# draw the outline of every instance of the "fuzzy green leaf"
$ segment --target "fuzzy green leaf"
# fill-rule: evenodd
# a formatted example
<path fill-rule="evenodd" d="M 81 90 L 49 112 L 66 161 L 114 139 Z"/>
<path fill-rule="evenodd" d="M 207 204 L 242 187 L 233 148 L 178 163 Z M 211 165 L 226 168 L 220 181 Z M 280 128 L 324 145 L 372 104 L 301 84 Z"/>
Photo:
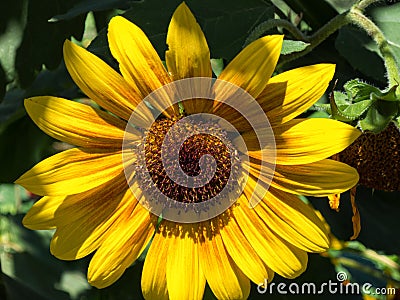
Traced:
<path fill-rule="evenodd" d="M 400 101 L 400 100 L 396 95 L 396 90 L 398 86 L 399 85 L 394 85 L 396 86 L 391 87 L 388 91 L 384 92 L 379 91 L 378 93 L 372 92 L 371 94 L 371 98 L 377 100 L 394 101 Z"/>
<path fill-rule="evenodd" d="M 284 40 L 282 45 L 281 54 L 284 55 L 290 54 L 295 52 L 299 52 L 305 50 L 310 44 L 302 41 L 286 40 Z"/>
<path fill-rule="evenodd" d="M 369 109 L 364 119 L 359 121 L 359 127 L 364 131 L 371 131 L 375 133 L 378 133 L 385 129 L 386 127 L 398 113 L 398 107 L 397 103 L 393 102 L 381 101 L 377 101 L 374 106 Z"/>
<path fill-rule="evenodd" d="M 369 13 L 371 16 L 373 21 L 377 24 L 384 34 L 389 43 L 389 46 L 394 54 L 397 61 L 398 65 L 400 65 L 400 46 L 399 42 L 400 38 L 400 22 L 399 18 L 400 10 L 400 3 L 396 3 L 389 6 L 380 6 L 372 7 Z"/>
<path fill-rule="evenodd" d="M 351 120 L 355 120 L 361 117 L 371 106 L 374 102 L 374 100 L 364 100 L 359 102 L 345 106 L 343 105 L 338 106 L 338 110 L 339 110 L 341 115 L 346 117 L 346 118 Z"/>
<path fill-rule="evenodd" d="M 352 99 L 354 102 L 353 94 L 360 96 L 360 100 L 362 95 L 356 87 L 357 86 L 362 86 L 355 79 L 345 84 L 345 88 L 347 92 L 347 95 L 339 92 L 334 92 L 334 96 L 330 98 L 330 103 L 331 113 L 335 120 L 339 120 L 345 122 L 351 122 L 360 119 L 371 106 L 375 100 L 369 99 L 358 101 L 352 103 Z"/>
<path fill-rule="evenodd" d="M 369 99 L 371 98 L 371 93 L 380 94 L 381 94 L 381 91 L 377 88 L 373 86 L 361 81 L 357 79 L 355 79 L 347 82 L 344 86 L 344 88 L 348 95 L 348 98 L 354 102 L 357 102 Z"/>

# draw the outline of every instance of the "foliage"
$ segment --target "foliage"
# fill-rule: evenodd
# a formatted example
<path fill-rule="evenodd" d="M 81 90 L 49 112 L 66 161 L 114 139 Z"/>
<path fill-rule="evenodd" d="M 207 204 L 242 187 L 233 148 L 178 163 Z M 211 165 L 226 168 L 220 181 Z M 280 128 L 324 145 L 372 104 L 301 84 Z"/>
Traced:
<path fill-rule="evenodd" d="M 347 82 L 344 86 L 345 93 L 335 91 L 331 96 L 330 104 L 316 104 L 314 108 L 325 110 L 336 119 L 344 122 L 351 123 L 364 131 L 371 131 L 377 133 L 381 131 L 399 114 L 400 102 L 396 95 L 396 91 L 397 85 L 386 91 L 382 91 L 371 85 L 356 79 Z"/>

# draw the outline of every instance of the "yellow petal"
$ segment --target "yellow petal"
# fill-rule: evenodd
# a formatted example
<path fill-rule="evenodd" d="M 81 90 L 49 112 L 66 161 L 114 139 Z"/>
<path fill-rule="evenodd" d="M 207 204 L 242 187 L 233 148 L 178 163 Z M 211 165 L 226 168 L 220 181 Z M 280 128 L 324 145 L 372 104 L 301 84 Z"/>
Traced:
<path fill-rule="evenodd" d="M 108 36 L 109 46 L 112 54 L 119 63 L 120 70 L 124 78 L 129 84 L 140 96 L 143 99 L 152 92 L 157 89 L 170 82 L 171 80 L 160 59 L 157 53 L 143 31 L 137 26 L 121 16 L 117 16 L 111 19 L 108 29 Z M 168 107 L 171 105 L 171 96 L 167 92 L 164 97 L 159 97 L 158 100 L 163 101 L 165 106 Z M 173 115 L 173 110 L 169 110 L 167 114 L 169 117 Z M 157 103 L 150 103 L 153 105 L 157 105 Z M 163 110 L 156 106 L 157 109 Z"/>
<path fill-rule="evenodd" d="M 261 166 L 258 164 L 259 162 L 258 160 L 256 164 L 251 157 L 249 162 L 245 162 L 247 161 L 242 162 L 242 176 L 245 178 L 246 182 L 245 186 L 247 194 L 246 195 L 249 202 L 249 207 L 254 207 L 257 203 L 263 199 L 268 192 L 274 173 L 275 165 L 266 163 L 262 165 L 262 175 L 259 175 Z"/>
<path fill-rule="evenodd" d="M 210 54 L 206 39 L 200 27 L 195 18 L 184 2 L 175 10 L 168 28 L 167 41 L 168 49 L 165 55 L 167 68 L 173 79 L 176 80 L 192 77 L 212 77 L 212 72 L 210 58 Z M 212 106 L 212 101 L 200 99 L 186 100 L 183 104 L 186 112 L 190 114 L 208 111 Z"/>
<path fill-rule="evenodd" d="M 191 230 L 193 226 L 185 224 L 183 225 L 177 224 L 175 232 L 169 236 L 164 237 L 168 240 L 169 246 L 169 255 L 166 262 L 167 266 L 166 274 L 168 291 L 171 300 L 190 299 L 203 299 L 204 290 L 206 282 L 204 275 L 200 267 L 199 257 L 198 242 L 194 240 Z"/>
<path fill-rule="evenodd" d="M 64 58 L 66 66 L 72 78 L 82 91 L 90 98 L 105 109 L 122 118 L 128 121 L 132 112 L 136 106 L 142 99 L 126 82 L 118 73 L 99 58 L 85 49 L 74 44 L 66 39 L 64 46 Z M 144 111 L 145 114 L 140 116 L 146 121 L 152 118 L 150 111 Z"/>
<path fill-rule="evenodd" d="M 214 106 L 212 109 L 211 113 L 220 117 L 224 120 L 232 125 L 239 133 L 247 132 L 253 129 L 253 128 L 247 119 L 239 111 L 248 113 L 247 116 L 250 115 L 255 116 L 248 108 L 248 102 L 243 100 L 242 95 L 231 95 L 230 99 L 236 99 L 229 103 L 230 104 L 214 101 Z M 263 113 L 261 109 L 257 112 Z M 220 98 L 216 98 L 217 100 L 222 99 Z M 241 104 L 244 107 L 240 107 Z M 259 116 L 259 114 L 256 115 Z"/>
<path fill-rule="evenodd" d="M 224 224 L 224 225 L 220 232 L 224 244 L 226 249 L 230 256 L 242 272 L 252 281 L 256 284 L 264 283 L 265 279 L 268 279 L 268 272 L 263 262 L 255 251 L 251 245 L 247 240 L 234 218 L 230 218 L 228 222 Z"/>
<path fill-rule="evenodd" d="M 263 108 L 267 115 L 272 125 L 286 122 L 301 114 L 317 101 L 324 93 L 334 74 L 335 69 L 335 65 L 329 64 L 319 64 L 299 68 L 287 71 L 271 78 L 262 93 L 258 96 L 257 100 Z"/>
<path fill-rule="evenodd" d="M 286 242 L 276 235 L 259 217 L 254 210 L 250 209 L 246 203 L 247 201 L 243 195 L 238 201 L 238 205 L 234 209 L 234 214 L 238 224 L 249 242 L 267 266 L 280 275 L 286 278 L 293 278 L 301 274 L 306 268 L 308 258 L 306 252 L 297 248 Z"/>
<path fill-rule="evenodd" d="M 205 234 L 204 240 L 200 244 L 200 258 L 201 266 L 211 290 L 218 299 L 247 299 L 250 291 L 250 281 L 235 264 L 226 252 L 223 242 L 219 234 L 214 234 L 213 236 L 209 236 L 209 234 Z M 206 226 L 210 226 L 208 222 Z"/>
<path fill-rule="evenodd" d="M 77 148 L 73 148 L 54 155 L 40 162 L 14 182 L 19 184 L 37 195 L 42 195 L 57 196 L 80 193 L 89 190 L 106 182 L 118 175 L 123 171 L 121 152 L 113 152 L 88 149 L 83 150 Z"/>
<path fill-rule="evenodd" d="M 116 225 L 116 221 L 120 219 L 130 210 L 136 205 L 137 201 L 131 197 L 125 183 L 125 190 L 110 183 L 109 187 L 105 185 L 88 192 L 66 197 L 64 201 L 54 213 L 54 222 L 57 228 L 50 245 L 50 250 L 52 254 L 60 259 L 67 260 L 73 260 L 82 258 L 94 251 L 99 247 L 113 230 L 117 230 Z"/>
<path fill-rule="evenodd" d="M 329 247 L 329 239 L 324 225 L 311 208 L 295 195 L 280 191 L 270 187 L 268 194 L 265 197 L 254 209 L 261 219 L 278 235 L 293 245 L 308 252 L 319 252 L 326 251 Z"/>
<path fill-rule="evenodd" d="M 22 222 L 24 226 L 30 229 L 35 230 L 40 230 L 53 229 L 55 228 L 54 215 L 58 207 L 62 204 L 65 199 L 65 196 L 52 197 L 48 197 L 43 197 L 34 204 L 24 217 Z"/>
<path fill-rule="evenodd" d="M 347 148 L 354 140 L 360 136 L 361 132 L 353 127 L 344 123 L 328 119 L 294 119 L 282 125 L 274 126 L 273 129 L 275 137 L 276 149 L 276 163 L 283 165 L 295 165 L 312 163 L 329 157 Z M 248 145 L 251 143 L 259 144 L 255 138 L 254 133 L 250 132 L 242 135 Z M 249 151 L 248 155 L 257 159 L 261 159 L 264 150 L 264 155 L 268 155 L 269 149 L 258 151 Z"/>
<path fill-rule="evenodd" d="M 46 96 L 42 97 L 37 97 L 26 99 L 24 103 L 27 111 L 29 115 L 38 127 L 54 138 L 77 146 L 99 148 L 116 148 L 121 149 L 124 136 L 125 123 L 122 121 L 105 112 L 86 105 L 56 97 Z"/>
<path fill-rule="evenodd" d="M 271 185 L 272 186 L 278 189 L 289 193 L 310 196 L 319 196 L 321 197 L 344 192 L 356 185 L 359 179 L 359 175 L 355 169 L 343 163 L 328 159 L 323 160 L 308 164 L 287 166 L 281 165 L 276 165 L 275 172 Z M 255 176 L 259 176 L 261 180 L 268 182 L 270 174 L 265 175 L 263 174 L 259 174 L 259 166 L 252 162 L 248 172 Z"/>
<path fill-rule="evenodd" d="M 142 291 L 143 295 L 146 300 L 169 300 L 167 285 L 166 274 L 166 262 L 168 258 L 171 253 L 169 253 L 169 247 L 170 243 L 162 232 L 157 232 L 154 237 L 147 254 L 144 264 L 142 273 L 141 282 Z"/>
<path fill-rule="evenodd" d="M 100 206 L 104 202 L 110 201 L 110 206 L 114 203 L 107 198 L 115 199 L 118 194 L 128 189 L 127 183 L 123 171 L 119 175 L 102 185 L 88 191 L 79 194 L 66 196 L 45 196 L 35 203 L 24 217 L 23 224 L 27 228 L 35 230 L 48 229 L 56 227 L 64 226 L 74 221 L 84 217 L 94 208 L 91 205 L 95 207 Z"/>
<path fill-rule="evenodd" d="M 259 39 L 250 44 L 244 49 L 231 61 L 218 78 L 219 80 L 214 83 L 213 90 L 215 97 L 219 101 L 214 101 L 214 105 L 212 113 L 222 117 L 236 127 L 239 132 L 251 131 L 252 127 L 249 123 L 238 111 L 246 111 L 248 116 L 259 112 L 255 107 L 262 111 L 258 104 L 249 107 L 249 102 L 260 94 L 267 84 L 274 69 L 280 53 L 283 36 L 267 36 Z"/>
<path fill-rule="evenodd" d="M 168 70 L 171 73 L 174 80 L 184 79 L 190 77 L 211 77 L 212 73 L 210 58 L 210 54 L 205 36 L 195 18 L 185 3 L 183 2 L 178 6 L 173 15 L 168 29 L 167 40 L 168 49 L 166 52 L 166 62 Z"/>
<path fill-rule="evenodd" d="M 96 252 L 91 260 L 88 271 L 88 280 L 90 284 L 98 288 L 103 288 L 112 284 L 121 277 L 125 270 L 139 257 L 146 247 L 154 233 L 156 221 L 157 219 L 139 204 L 125 212 L 123 217 L 118 219 L 116 227 L 103 242 Z"/>
<path fill-rule="evenodd" d="M 242 50 L 228 65 L 219 76 L 218 79 L 227 81 L 240 87 L 249 93 L 252 97 L 256 98 L 265 88 L 274 70 L 280 54 L 283 38 L 281 35 L 274 35 L 272 36 L 265 36 L 255 41 Z M 218 84 L 216 87 L 216 96 L 222 100 L 230 96 L 232 91 L 229 90 L 229 86 L 225 84 Z"/>

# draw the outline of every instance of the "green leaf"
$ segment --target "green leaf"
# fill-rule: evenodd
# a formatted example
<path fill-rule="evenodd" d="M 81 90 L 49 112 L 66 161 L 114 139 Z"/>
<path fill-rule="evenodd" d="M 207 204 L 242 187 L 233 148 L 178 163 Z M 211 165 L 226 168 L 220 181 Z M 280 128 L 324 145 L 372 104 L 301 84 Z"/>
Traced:
<path fill-rule="evenodd" d="M 20 44 L 22 40 L 25 24 L 24 18 L 20 16 L 15 12 L 14 19 L 9 19 L 5 16 L 0 16 L 0 19 L 4 17 L 6 21 L 4 25 L 4 32 L 1 32 L 0 39 L 0 103 L 5 93 L 7 83 L 14 81 L 16 74 L 15 65 L 16 51 Z M 16 1 L 13 6 L 15 5 L 20 6 L 19 9 L 20 10 L 19 14 L 23 14 L 23 1 Z M 3 13 L 3 15 L 5 11 L 1 11 L 0 14 Z M 8 12 L 8 8 L 6 11 Z"/>
<path fill-rule="evenodd" d="M 29 195 L 25 189 L 20 186 L 12 184 L 0 184 L 0 214 L 16 214 L 19 212 L 26 212 L 30 205 L 23 202 L 29 198 Z"/>
<path fill-rule="evenodd" d="M 31 297 L 25 298 L 20 296 L 30 294 L 34 295 L 33 299 L 43 299 L 47 300 L 58 299 L 62 300 L 83 299 L 77 296 L 91 288 L 87 282 L 84 267 L 81 261 L 71 262 L 65 262 L 57 259 L 51 255 L 48 249 L 52 231 L 32 231 L 27 229 L 22 226 L 22 215 L 10 216 L 12 215 L 0 215 L 0 229 L 1 234 L 0 239 L 0 257 L 2 272 L 10 279 L 5 282 L 9 299 L 31 299 Z M 65 280 L 71 280 L 66 287 Z"/>
<path fill-rule="evenodd" d="M 92 12 L 108 10 L 117 9 L 128 9 L 133 0 L 104 0 L 100 1 L 96 0 L 83 0 L 85 1 L 80 1 L 66 12 L 67 13 L 59 14 L 54 16 L 49 20 L 52 22 L 56 22 L 64 20 L 69 20 L 80 15 L 87 14 L 88 12 Z"/>
<path fill-rule="evenodd" d="M 330 104 L 314 104 L 314 109 L 331 114 L 334 119 L 355 125 L 358 120 L 357 125 L 363 130 L 373 131 L 377 133 L 384 129 L 394 117 L 399 114 L 400 100 L 396 98 L 395 92 L 397 87 L 396 85 L 386 91 L 381 91 L 377 88 L 358 79 L 354 79 L 347 82 L 344 86 L 346 93 L 335 91 L 330 97 Z"/>
<path fill-rule="evenodd" d="M 297 0 L 284 0 L 297 14 L 301 14 L 304 21 L 305 21 L 312 27 L 313 31 L 316 31 L 337 15 L 337 13 L 330 4 L 324 1 L 318 0 L 299 1 Z"/>
<path fill-rule="evenodd" d="M 345 117 L 345 122 L 346 120 L 353 121 L 359 119 L 372 105 L 374 102 L 374 100 L 364 100 L 362 101 L 348 105 L 341 105 L 337 107 L 336 115 L 337 114 L 344 117 Z M 337 119 L 337 116 L 335 116 L 335 119 Z"/>
<path fill-rule="evenodd" d="M 349 99 L 353 102 L 357 102 L 362 101 L 368 99 L 374 100 L 395 101 L 400 101 L 400 100 L 396 95 L 396 90 L 399 85 L 394 85 L 386 91 L 382 91 L 379 89 L 371 85 L 361 81 L 358 79 L 354 79 L 347 82 L 344 86 L 344 88 L 347 93 Z"/>
<path fill-rule="evenodd" d="M 350 105 L 351 104 L 338 106 L 335 101 L 333 97 L 332 97 L 330 102 L 331 114 L 334 119 L 337 120 L 344 122 L 349 123 L 355 120 L 357 118 L 349 116 L 345 115 L 344 111 L 350 106 Z"/>
<path fill-rule="evenodd" d="M 0 183 L 9 183 L 14 181 L 35 164 L 45 157 L 50 155 L 54 150 L 50 147 L 53 140 L 39 129 L 27 116 L 21 118 L 5 127 L 0 127 L 0 160 L 2 164 L 0 171 Z"/>
<path fill-rule="evenodd" d="M 224 64 L 223 59 L 211 59 L 211 66 L 214 73 L 217 77 L 219 76 L 222 71 L 224 67 Z"/>
<path fill-rule="evenodd" d="M 348 99 L 348 95 L 344 93 L 338 91 L 334 91 L 334 95 L 335 103 L 338 105 L 345 105 L 350 103 Z"/>
<path fill-rule="evenodd" d="M 66 1 L 43 0 L 41 1 L 28 1 L 27 10 L 26 25 L 21 43 L 16 52 L 15 68 L 17 72 L 19 81 L 22 87 L 27 87 L 31 84 L 38 73 L 44 66 L 48 69 L 54 69 L 58 67 L 62 58 L 62 46 L 65 39 L 74 36 L 81 39 L 84 27 L 85 15 L 80 15 L 73 19 L 55 23 L 47 21 L 55 15 L 66 10 L 78 0 Z"/>
<path fill-rule="evenodd" d="M 286 40 L 284 40 L 283 43 L 281 51 L 281 54 L 284 55 L 290 54 L 295 52 L 299 52 L 305 50 L 310 44 L 302 41 Z"/>
<path fill-rule="evenodd" d="M 339 13 L 342 13 L 346 11 L 351 8 L 351 6 L 357 2 L 357 0 L 324 0 L 327 2 Z"/>
<path fill-rule="evenodd" d="M 211 57 L 216 57 L 231 60 L 241 49 L 248 35 L 257 25 L 266 20 L 273 18 L 274 8 L 269 2 L 258 0 L 241 1 L 241 0 L 204 1 L 188 0 L 186 3 L 193 13 L 203 30 L 207 39 L 211 53 Z M 182 1 L 180 0 L 171 0 L 166 2 L 161 6 L 157 0 L 145 0 L 132 3 L 132 8 L 123 15 L 125 17 L 140 27 L 147 35 L 161 58 L 163 58 L 167 49 L 166 42 L 166 35 L 168 26 L 173 12 Z M 106 34 L 106 30 L 103 30 L 88 49 L 103 57 L 109 57 L 105 60 L 108 62 L 113 60 L 110 56 L 107 45 Z"/>
<path fill-rule="evenodd" d="M 398 116 L 394 121 L 397 127 L 400 129 L 400 116 Z M 400 108 L 399 109 L 400 111 Z"/>
<path fill-rule="evenodd" d="M 387 90 L 386 92 L 381 92 L 383 91 L 378 90 L 378 92 L 372 92 L 371 95 L 371 99 L 378 100 L 391 101 L 395 101 L 400 102 L 400 99 L 397 97 L 396 92 L 398 85 L 395 85 Z"/>
<path fill-rule="evenodd" d="M 328 103 L 316 103 L 309 109 L 319 112 L 319 111 L 324 112 L 330 115 L 331 115 L 331 105 Z"/>
<path fill-rule="evenodd" d="M 6 90 L 7 81 L 5 72 L 1 64 L 0 65 L 0 105 L 3 100 Z"/>
<path fill-rule="evenodd" d="M 329 113 L 325 112 L 327 111 L 320 110 L 318 111 L 316 111 L 309 115 L 308 118 L 329 118 Z"/>
<path fill-rule="evenodd" d="M 347 95 L 341 92 L 337 91 L 333 91 L 333 95 L 333 99 L 330 99 L 331 101 L 334 99 L 334 103 L 336 106 L 340 106 L 343 105 L 347 106 L 351 103 L 348 100 Z M 329 114 L 330 115 L 332 115 L 332 104 L 330 103 L 320 103 L 318 102 L 314 104 L 312 108 L 315 110 L 319 111 L 323 111 Z M 330 97 L 331 98 L 332 98 L 332 96 Z"/>
<path fill-rule="evenodd" d="M 330 98 L 330 112 L 334 119 L 341 121 L 350 123 L 361 118 L 374 102 L 375 100 L 369 99 L 369 93 L 365 91 L 372 89 L 372 87 L 356 80 L 352 80 L 343 85 L 347 93 L 345 94 L 335 91 Z"/>
<path fill-rule="evenodd" d="M 368 77 L 386 84 L 384 64 L 376 45 L 370 37 L 364 32 L 353 26 L 346 26 L 341 28 L 335 42 L 335 46 L 338 51 L 348 62 L 354 69 L 359 71 Z"/>
<path fill-rule="evenodd" d="M 348 97 L 351 101 L 356 102 L 362 101 L 368 99 L 370 99 L 372 93 L 379 94 L 381 93 L 379 89 L 371 85 L 364 82 L 362 82 L 358 79 L 354 79 L 347 82 L 344 86 L 344 88 L 348 95 Z"/>
<path fill-rule="evenodd" d="M 85 292 L 90 289 L 87 279 L 86 275 L 80 270 L 63 270 L 60 280 L 57 284 L 57 288 L 68 293 L 71 299 L 79 299 L 81 294 Z"/>
<path fill-rule="evenodd" d="M 13 89 L 6 93 L 4 100 L 0 105 L 0 133 L 11 123 L 17 120 L 25 115 L 25 111 L 23 107 L 23 99 L 26 92 L 20 89 Z"/>
<path fill-rule="evenodd" d="M 396 58 L 398 65 L 400 65 L 400 21 L 399 17 L 400 13 L 400 2 L 389 6 L 373 6 L 368 12 L 372 19 L 378 26 L 381 29 L 389 43 L 389 47 L 390 46 Z"/>
<path fill-rule="evenodd" d="M 374 106 L 369 109 L 364 119 L 359 121 L 359 126 L 363 131 L 367 130 L 376 133 L 378 133 L 384 129 L 385 129 L 388 124 L 392 121 L 393 117 L 397 115 L 398 111 L 398 106 L 396 102 L 376 101 Z"/>

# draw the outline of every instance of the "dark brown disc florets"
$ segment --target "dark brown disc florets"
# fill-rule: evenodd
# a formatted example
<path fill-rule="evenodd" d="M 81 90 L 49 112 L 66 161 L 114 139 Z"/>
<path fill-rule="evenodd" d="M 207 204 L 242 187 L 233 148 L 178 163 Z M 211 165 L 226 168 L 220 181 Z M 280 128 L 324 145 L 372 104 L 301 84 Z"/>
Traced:
<path fill-rule="evenodd" d="M 378 134 L 369 132 L 365 132 L 351 145 L 338 155 L 339 160 L 356 168 L 360 176 L 359 184 L 367 187 L 385 191 L 400 191 L 400 131 L 393 122 L 387 128 Z"/>
<path fill-rule="evenodd" d="M 227 138 L 227 134 L 217 123 L 208 121 L 200 122 L 186 122 L 184 127 L 169 131 L 180 119 L 162 119 L 154 122 L 146 133 L 145 141 L 137 146 L 138 159 L 136 163 L 136 177 L 139 181 L 141 188 L 157 201 L 158 193 L 153 192 L 154 184 L 163 195 L 173 200 L 183 203 L 200 203 L 208 200 L 218 195 L 226 187 L 230 190 L 237 188 L 229 182 L 230 175 L 236 176 L 239 172 L 239 156 L 233 145 Z M 215 161 L 215 167 L 212 178 L 205 185 L 193 187 L 181 185 L 168 176 L 166 168 L 179 166 L 186 175 L 197 180 L 202 179 L 201 159 L 206 168 L 211 165 L 210 159 Z M 164 140 L 178 140 L 187 132 L 192 133 L 177 149 L 163 145 Z M 149 178 L 144 172 L 148 172 L 152 182 L 148 182 Z"/>

